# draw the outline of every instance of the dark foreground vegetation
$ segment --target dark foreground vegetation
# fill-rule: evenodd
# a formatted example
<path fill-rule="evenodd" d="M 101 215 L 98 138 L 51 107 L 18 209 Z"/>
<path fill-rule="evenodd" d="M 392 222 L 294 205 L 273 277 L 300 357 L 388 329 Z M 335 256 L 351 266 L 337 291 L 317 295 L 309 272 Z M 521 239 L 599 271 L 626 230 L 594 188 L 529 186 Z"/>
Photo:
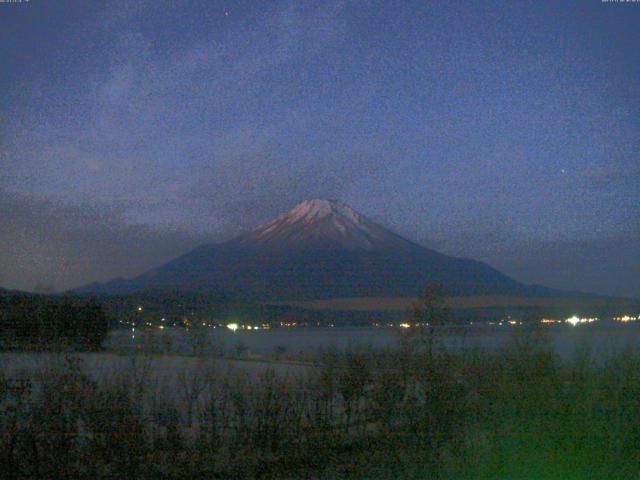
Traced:
<path fill-rule="evenodd" d="M 205 356 L 192 357 L 189 369 L 178 367 L 172 382 L 150 366 L 163 355 L 133 354 L 126 369 L 100 379 L 87 370 L 77 354 L 62 355 L 37 370 L 3 372 L 0 381 L 0 477 L 4 478 L 357 478 L 530 479 L 631 479 L 640 477 L 640 354 L 628 352 L 595 361 L 587 346 L 570 362 L 560 361 L 535 331 L 514 338 L 509 347 L 498 353 L 476 351 L 453 354 L 439 350 L 434 339 L 407 340 L 399 349 L 383 351 L 355 350 L 318 352 L 314 365 L 284 370 L 265 368 L 243 372 L 230 370 L 220 360 Z"/>
<path fill-rule="evenodd" d="M 67 349 L 98 350 L 107 334 L 109 325 L 101 305 L 93 301 L 68 297 L 56 297 L 25 294 L 0 295 L 0 349 Z"/>

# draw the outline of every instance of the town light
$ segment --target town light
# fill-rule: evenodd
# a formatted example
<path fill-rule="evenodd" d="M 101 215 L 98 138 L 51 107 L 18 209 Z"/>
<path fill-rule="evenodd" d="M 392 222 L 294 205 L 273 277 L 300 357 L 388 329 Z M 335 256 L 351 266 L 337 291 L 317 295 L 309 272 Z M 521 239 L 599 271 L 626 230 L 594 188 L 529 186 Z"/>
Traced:
<path fill-rule="evenodd" d="M 576 316 L 575 315 L 566 319 L 566 322 L 571 324 L 572 326 L 576 326 L 579 322 L 580 324 L 580 319 Z"/>

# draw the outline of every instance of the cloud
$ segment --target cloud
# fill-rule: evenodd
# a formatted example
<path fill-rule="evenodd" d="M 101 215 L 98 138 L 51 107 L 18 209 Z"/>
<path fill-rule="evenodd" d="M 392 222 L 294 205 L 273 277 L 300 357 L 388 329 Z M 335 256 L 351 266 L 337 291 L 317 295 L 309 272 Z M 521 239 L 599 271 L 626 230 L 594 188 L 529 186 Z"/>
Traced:
<path fill-rule="evenodd" d="M 121 211 L 96 207 L 90 205 L 72 206 L 39 198 L 12 193 L 0 190 L 0 223 L 3 227 L 0 231 L 0 283 L 2 287 L 28 290 L 39 289 L 51 289 L 62 290 L 99 280 L 103 281 L 118 276 L 132 276 L 181 254 L 198 244 L 211 239 L 197 236 L 180 230 L 158 230 L 142 225 L 132 225 L 123 220 Z"/>
<path fill-rule="evenodd" d="M 80 43 L 96 49 L 83 52 L 97 57 L 92 69 L 74 70 L 74 59 L 68 59 L 69 71 L 63 76 L 54 74 L 48 82 L 39 81 L 22 85 L 23 95 L 12 104 L 15 121 L 6 127 L 6 141 L 0 149 L 0 186 L 24 194 L 58 198 L 72 204 L 94 204 L 125 209 L 124 217 L 157 227 L 193 221 L 193 229 L 217 231 L 226 226 L 214 210 L 242 188 L 245 198 L 264 198 L 274 171 L 286 169 L 291 156 L 301 157 L 293 133 L 304 128 L 314 114 L 287 98 L 268 98 L 264 93 L 270 77 L 293 68 L 293 63 L 310 60 L 338 41 L 345 27 L 342 2 L 324 2 L 315 6 L 286 1 L 254 8 L 248 13 L 232 11 L 230 20 L 223 16 L 224 9 L 204 8 L 198 22 L 199 34 L 193 36 L 175 25 L 169 30 L 161 28 L 186 9 L 202 8 L 199 4 L 144 2 L 109 2 L 88 27 L 81 30 Z M 287 184 L 303 179 L 317 157 L 299 158 L 298 175 L 292 172 Z M 193 192 L 207 191 L 207 201 L 198 201 Z M 340 167 L 341 158 L 332 165 Z"/>
<path fill-rule="evenodd" d="M 506 273 L 523 282 L 544 285 L 557 288 L 614 295 L 620 295 L 640 298 L 640 232 L 623 236 L 612 236 L 608 238 L 570 241 L 546 242 L 529 242 L 513 247 L 484 254 L 480 258 Z"/>

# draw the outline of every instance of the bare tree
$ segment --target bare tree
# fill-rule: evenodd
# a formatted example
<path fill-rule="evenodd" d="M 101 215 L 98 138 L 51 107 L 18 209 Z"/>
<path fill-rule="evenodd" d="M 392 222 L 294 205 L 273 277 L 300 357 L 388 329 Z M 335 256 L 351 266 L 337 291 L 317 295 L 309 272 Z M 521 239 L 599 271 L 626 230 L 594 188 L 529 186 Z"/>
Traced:
<path fill-rule="evenodd" d="M 407 329 L 409 338 L 415 339 L 422 347 L 426 348 L 428 357 L 432 358 L 433 354 L 433 350 L 436 334 L 436 327 L 441 326 L 448 322 L 450 315 L 449 309 L 446 304 L 446 296 L 443 287 L 429 282 L 413 305 L 410 328 Z"/>
<path fill-rule="evenodd" d="M 197 357 L 192 365 L 183 364 L 183 369 L 177 373 L 177 380 L 181 390 L 182 398 L 185 402 L 187 419 L 186 424 L 189 428 L 193 425 L 194 411 L 199 398 L 206 388 L 211 379 L 211 366 L 207 363 L 203 357 Z"/>
<path fill-rule="evenodd" d="M 360 400 L 371 377 L 371 368 L 367 358 L 362 352 L 356 351 L 347 351 L 345 354 L 345 362 L 338 378 L 338 389 L 344 401 L 345 417 L 345 430 L 348 431 L 353 416 L 359 414 L 359 408 Z"/>

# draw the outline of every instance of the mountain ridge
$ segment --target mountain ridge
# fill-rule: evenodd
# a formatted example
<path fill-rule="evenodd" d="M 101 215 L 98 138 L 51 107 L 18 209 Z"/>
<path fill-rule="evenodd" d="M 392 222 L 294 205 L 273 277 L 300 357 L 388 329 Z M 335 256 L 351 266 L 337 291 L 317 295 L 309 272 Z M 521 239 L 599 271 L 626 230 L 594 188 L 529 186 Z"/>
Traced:
<path fill-rule="evenodd" d="M 485 263 L 470 259 L 448 256 L 408 240 L 378 224 L 341 202 L 317 198 L 303 201 L 287 212 L 259 225 L 250 231 L 222 243 L 202 245 L 184 255 L 128 280 L 117 279 L 101 284 L 92 284 L 79 291 L 99 293 L 125 293 L 148 289 L 218 290 L 263 301 L 284 300 L 304 300 L 343 297 L 384 296 L 414 296 L 428 283 L 439 283 L 449 295 L 502 294 L 527 294 L 538 295 L 554 291 L 544 287 L 523 285 Z"/>

